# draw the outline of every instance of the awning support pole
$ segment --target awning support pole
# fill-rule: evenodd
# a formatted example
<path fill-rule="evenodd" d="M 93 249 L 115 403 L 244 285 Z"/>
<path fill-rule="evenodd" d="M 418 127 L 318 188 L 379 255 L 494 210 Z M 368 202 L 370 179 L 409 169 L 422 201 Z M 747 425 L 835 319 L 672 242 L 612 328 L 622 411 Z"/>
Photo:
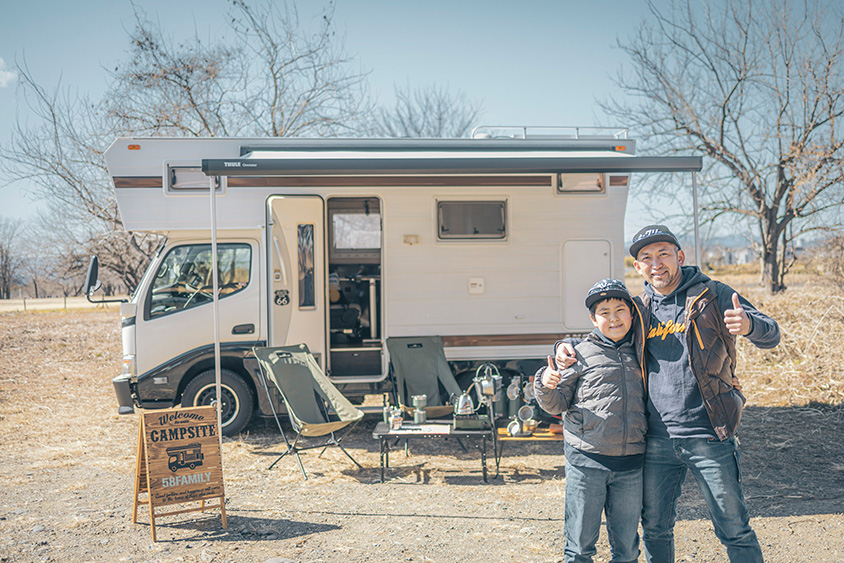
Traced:
<path fill-rule="evenodd" d="M 218 436 L 222 447 L 221 390 L 221 370 L 220 347 L 219 319 L 218 272 L 217 246 L 216 195 L 215 176 L 210 176 L 211 239 L 213 308 L 214 347 L 215 365 L 215 384 L 218 431 Z"/>
<path fill-rule="evenodd" d="M 699 221 L 698 198 L 696 178 L 696 172 L 692 172 L 693 207 L 694 219 L 693 218 L 694 226 L 695 252 L 695 265 L 701 268 L 701 249 L 699 227 Z"/>

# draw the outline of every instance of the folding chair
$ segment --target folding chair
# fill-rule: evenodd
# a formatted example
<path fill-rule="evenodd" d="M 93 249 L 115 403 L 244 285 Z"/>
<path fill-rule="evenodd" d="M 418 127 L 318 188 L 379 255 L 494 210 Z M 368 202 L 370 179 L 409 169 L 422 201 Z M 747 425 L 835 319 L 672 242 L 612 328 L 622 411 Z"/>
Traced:
<path fill-rule="evenodd" d="M 395 375 L 396 399 L 404 411 L 413 416 L 412 396 L 425 394 L 427 398 L 426 414 L 430 418 L 444 417 L 453 414 L 453 409 L 448 400 L 454 395 L 459 396 L 462 392 L 446 360 L 440 335 L 421 337 L 388 337 L 386 343 Z"/>
<path fill-rule="evenodd" d="M 310 449 L 336 446 L 360 468 L 364 468 L 342 447 L 341 442 L 365 414 L 351 404 L 327 378 L 305 344 L 298 345 L 272 348 L 254 347 L 253 351 L 266 376 L 276 387 L 284 400 L 293 429 L 297 432 L 295 439 L 290 443 L 281 427 L 277 414 L 273 411 L 287 448 L 269 467 L 270 470 L 286 455 L 292 453 L 296 455 L 303 477 L 308 480 L 299 452 Z M 331 436 L 318 444 L 300 445 L 300 437 L 311 437 Z M 340 438 L 335 438 L 335 432 L 349 426 Z M 269 388 L 265 383 L 264 387 L 269 395 Z"/>

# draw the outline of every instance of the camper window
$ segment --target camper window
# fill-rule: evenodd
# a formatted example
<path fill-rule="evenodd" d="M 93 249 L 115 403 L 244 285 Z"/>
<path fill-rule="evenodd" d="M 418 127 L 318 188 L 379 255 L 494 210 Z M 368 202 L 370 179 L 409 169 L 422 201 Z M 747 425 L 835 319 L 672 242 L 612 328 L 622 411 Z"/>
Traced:
<path fill-rule="evenodd" d="M 456 239 L 504 239 L 506 235 L 506 201 L 437 201 L 438 214 L 438 238 L 443 240 Z"/>
<path fill-rule="evenodd" d="M 168 314 L 211 301 L 213 297 L 213 282 L 211 272 L 211 244 L 197 244 L 179 246 L 171 248 L 159 266 L 148 297 L 149 318 Z M 221 299 L 238 292 L 248 285 L 251 272 L 251 247 L 247 244 L 219 244 L 218 249 L 218 272 L 219 294 Z"/>
<path fill-rule="evenodd" d="M 209 177 L 197 166 L 180 166 L 168 164 L 165 176 L 166 184 L 165 188 L 167 193 L 175 193 L 189 191 L 203 191 L 208 192 L 210 188 L 209 181 Z M 215 189 L 218 193 L 222 193 L 226 177 L 213 177 Z"/>
<path fill-rule="evenodd" d="M 563 173 L 559 175 L 557 186 L 557 191 L 561 193 L 604 193 L 606 184 L 604 174 L 598 173 Z"/>
<path fill-rule="evenodd" d="M 381 218 L 379 200 L 372 198 L 332 198 L 329 202 L 328 212 L 329 220 L 329 262 L 337 264 L 372 264 L 380 262 L 381 246 Z"/>
<path fill-rule="evenodd" d="M 332 221 L 335 248 L 347 250 L 380 249 L 380 214 L 376 212 L 368 214 L 349 212 L 338 212 L 333 214 Z"/>
<path fill-rule="evenodd" d="M 298 240 L 297 247 L 298 257 L 299 303 L 299 308 L 314 308 L 315 304 L 314 267 L 315 263 L 314 256 L 314 224 L 299 224 L 297 229 L 298 231 Z"/>

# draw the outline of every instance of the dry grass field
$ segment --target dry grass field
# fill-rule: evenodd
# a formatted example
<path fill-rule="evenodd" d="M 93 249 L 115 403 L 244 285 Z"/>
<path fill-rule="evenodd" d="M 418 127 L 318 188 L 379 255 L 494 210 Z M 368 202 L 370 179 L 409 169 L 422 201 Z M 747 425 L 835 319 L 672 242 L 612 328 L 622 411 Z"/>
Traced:
<path fill-rule="evenodd" d="M 532 443 L 509 446 L 501 463 L 501 476 L 486 485 L 481 481 L 478 451 L 470 447 L 464 454 L 455 443 L 424 441 L 413 444 L 408 457 L 396 451 L 388 482 L 378 483 L 378 446 L 370 434 L 376 420 L 368 417 L 348 438 L 349 452 L 366 468 L 360 471 L 336 451 L 303 456 L 310 479 L 304 482 L 294 460 L 284 460 L 271 471 L 266 469 L 284 445 L 274 425 L 258 419 L 241 436 L 224 440 L 223 455 L 229 526 L 222 530 L 218 514 L 174 516 L 159 523 L 159 542 L 152 544 L 145 514 L 137 525 L 130 522 L 138 416 L 118 416 L 110 379 L 118 372 L 121 355 L 119 317 L 115 311 L 95 310 L 0 312 L 0 562 L 59 561 L 215 562 L 348 561 L 562 561 L 564 462 L 558 446 Z M 740 345 L 740 376 L 748 404 L 742 424 L 741 437 L 745 490 L 756 530 L 768 562 L 844 562 L 844 295 L 816 279 L 800 279 L 786 294 L 773 296 L 754 286 L 754 277 L 719 275 L 780 323 L 784 342 L 773 351 L 760 351 L 745 342 Z M 688 482 L 679 509 L 677 532 L 678 561 L 726 561 L 724 550 L 716 540 L 695 485 Z M 604 533 L 596 562 L 610 559 Z"/>

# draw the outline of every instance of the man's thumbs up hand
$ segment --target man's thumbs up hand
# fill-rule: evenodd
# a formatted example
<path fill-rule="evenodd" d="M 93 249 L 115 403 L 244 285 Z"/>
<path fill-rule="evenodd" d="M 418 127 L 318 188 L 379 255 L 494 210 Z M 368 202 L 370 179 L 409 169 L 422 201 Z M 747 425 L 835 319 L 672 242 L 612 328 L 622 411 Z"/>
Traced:
<path fill-rule="evenodd" d="M 729 309 L 724 312 L 724 322 L 728 330 L 731 334 L 743 336 L 749 334 L 751 327 L 751 322 L 745 311 L 740 303 L 738 294 L 734 292 L 732 296 L 732 304 L 733 308 Z"/>

